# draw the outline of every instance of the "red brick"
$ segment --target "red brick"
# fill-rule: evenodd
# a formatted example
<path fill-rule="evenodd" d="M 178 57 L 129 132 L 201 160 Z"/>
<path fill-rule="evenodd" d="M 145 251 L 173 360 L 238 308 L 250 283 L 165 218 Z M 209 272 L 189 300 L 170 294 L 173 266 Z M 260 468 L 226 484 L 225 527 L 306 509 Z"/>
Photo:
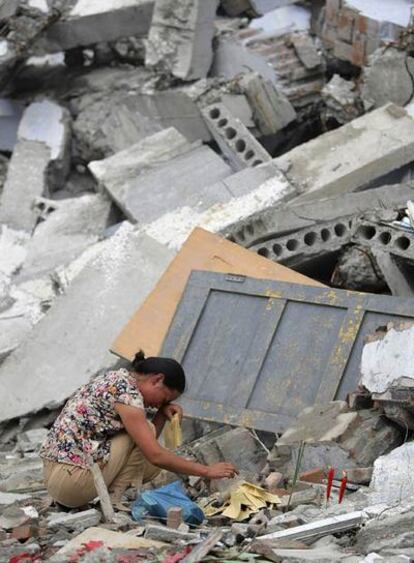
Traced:
<path fill-rule="evenodd" d="M 366 62 L 366 36 L 362 34 L 358 34 L 358 36 L 354 38 L 352 53 L 351 61 L 355 66 L 362 67 Z"/>
<path fill-rule="evenodd" d="M 348 9 L 342 9 L 339 15 L 338 20 L 338 38 L 347 42 L 352 42 L 353 35 L 354 29 L 355 17 L 355 13 Z"/>
<path fill-rule="evenodd" d="M 380 26 L 378 21 L 359 14 L 356 18 L 355 23 L 355 32 L 362 33 L 366 35 L 377 36 L 380 31 Z"/>
<path fill-rule="evenodd" d="M 322 468 L 316 468 L 318 469 L 311 470 L 300 474 L 299 479 L 302 481 L 313 483 L 318 483 L 318 484 L 322 483 L 325 478 L 326 480 L 326 471 Z"/>
<path fill-rule="evenodd" d="M 339 12 L 340 10 L 340 5 L 338 1 L 332 0 L 327 0 L 325 8 L 325 21 L 328 25 L 332 25 L 336 27 L 338 19 Z"/>
<path fill-rule="evenodd" d="M 330 43 L 332 47 L 334 43 L 337 38 L 337 31 L 335 27 L 333 27 L 329 26 L 325 23 L 322 30 L 322 37 L 324 41 Z"/>
<path fill-rule="evenodd" d="M 346 43 L 342 41 L 336 40 L 334 46 L 334 56 L 342 60 L 351 61 L 352 59 L 353 50 L 353 46 L 350 44 Z"/>
<path fill-rule="evenodd" d="M 25 525 L 14 528 L 12 531 L 12 536 L 14 539 L 27 541 L 26 540 L 36 535 L 36 531 L 34 527 L 30 525 Z"/>

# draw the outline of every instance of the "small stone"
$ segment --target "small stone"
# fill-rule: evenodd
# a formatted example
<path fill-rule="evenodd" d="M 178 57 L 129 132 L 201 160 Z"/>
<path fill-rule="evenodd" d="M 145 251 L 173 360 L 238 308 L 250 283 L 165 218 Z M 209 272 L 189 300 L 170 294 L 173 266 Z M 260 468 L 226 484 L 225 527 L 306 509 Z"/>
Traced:
<path fill-rule="evenodd" d="M 57 528 L 62 526 L 66 528 L 75 529 L 84 529 L 98 525 L 101 520 L 101 514 L 96 508 L 84 511 L 75 513 L 64 514 L 60 513 L 55 513 L 49 516 L 47 527 L 50 528 Z"/>
<path fill-rule="evenodd" d="M 284 478 L 283 474 L 279 472 L 271 472 L 266 478 L 264 482 L 265 487 L 271 492 L 281 487 Z"/>
<path fill-rule="evenodd" d="M 151 524 L 146 527 L 144 538 L 165 542 L 168 543 L 173 543 L 179 540 L 186 542 L 199 538 L 199 535 L 194 533 L 185 533 L 178 530 L 174 530 L 161 525 L 153 525 Z"/>
<path fill-rule="evenodd" d="M 12 506 L 6 509 L 0 517 L 0 528 L 10 530 L 18 526 L 22 526 L 31 520 L 31 517 L 23 509 L 16 506 Z"/>

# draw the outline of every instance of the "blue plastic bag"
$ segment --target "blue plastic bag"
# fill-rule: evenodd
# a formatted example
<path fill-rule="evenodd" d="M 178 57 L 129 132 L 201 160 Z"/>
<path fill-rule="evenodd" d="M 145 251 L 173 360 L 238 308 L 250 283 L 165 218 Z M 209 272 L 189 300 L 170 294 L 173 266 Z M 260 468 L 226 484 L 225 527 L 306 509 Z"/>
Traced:
<path fill-rule="evenodd" d="M 174 507 L 181 507 L 183 511 L 183 520 L 190 525 L 200 525 L 204 519 L 204 514 L 200 507 L 189 498 L 184 491 L 180 482 L 176 481 L 163 487 L 141 493 L 131 507 L 132 516 L 135 521 L 139 521 L 146 516 L 154 516 L 166 522 L 168 509 Z"/>

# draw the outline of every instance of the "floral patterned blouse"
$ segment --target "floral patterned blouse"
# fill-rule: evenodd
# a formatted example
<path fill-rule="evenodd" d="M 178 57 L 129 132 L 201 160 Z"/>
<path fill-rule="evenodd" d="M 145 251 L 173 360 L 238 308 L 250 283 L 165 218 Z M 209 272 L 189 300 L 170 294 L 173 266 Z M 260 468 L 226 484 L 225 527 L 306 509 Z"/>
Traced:
<path fill-rule="evenodd" d="M 94 461 L 107 462 L 110 454 L 110 438 L 124 428 L 121 418 L 114 408 L 115 403 L 121 403 L 144 409 L 143 397 L 136 386 L 135 380 L 125 368 L 115 371 L 110 371 L 93 379 L 87 384 L 78 389 L 66 404 L 50 430 L 40 452 L 41 458 L 82 467 L 89 467 L 88 458 L 90 455 Z"/>

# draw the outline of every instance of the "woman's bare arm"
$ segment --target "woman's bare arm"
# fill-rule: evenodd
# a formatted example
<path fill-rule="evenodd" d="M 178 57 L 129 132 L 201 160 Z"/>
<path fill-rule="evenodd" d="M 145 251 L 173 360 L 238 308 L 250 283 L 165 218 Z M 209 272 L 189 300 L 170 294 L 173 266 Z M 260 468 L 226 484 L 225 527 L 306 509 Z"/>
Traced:
<path fill-rule="evenodd" d="M 121 418 L 125 428 L 128 433 L 141 450 L 147 460 L 152 464 L 161 468 L 169 470 L 173 472 L 198 476 L 210 479 L 232 477 L 238 472 L 233 464 L 225 462 L 208 466 L 188 460 L 175 454 L 164 448 L 159 444 L 146 418 L 144 410 L 119 403 L 115 403 L 115 409 Z"/>

